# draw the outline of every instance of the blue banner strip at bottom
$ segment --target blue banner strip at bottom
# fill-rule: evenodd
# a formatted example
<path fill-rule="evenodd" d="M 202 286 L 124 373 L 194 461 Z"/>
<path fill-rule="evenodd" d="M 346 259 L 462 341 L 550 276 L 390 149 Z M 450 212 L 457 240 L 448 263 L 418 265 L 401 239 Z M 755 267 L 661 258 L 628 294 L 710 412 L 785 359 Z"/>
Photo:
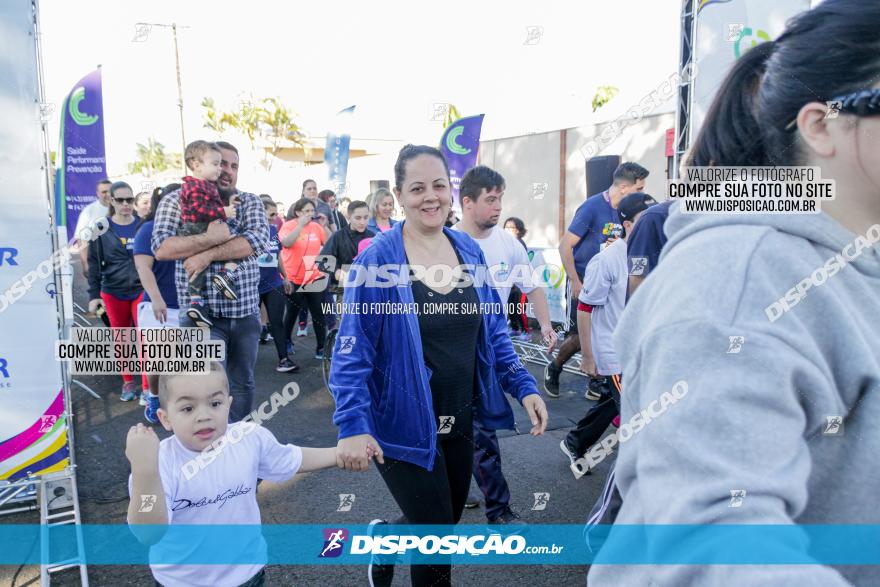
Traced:
<path fill-rule="evenodd" d="M 791 564 L 880 565 L 880 525 L 643 525 L 595 526 L 586 531 L 584 525 L 540 525 L 489 527 L 480 525 L 434 526 L 382 525 L 374 536 L 365 525 L 184 525 L 158 526 L 94 525 L 49 527 L 37 525 L 0 525 L 0 565 L 44 564 L 76 557 L 78 539 L 82 539 L 86 564 L 234 564 L 261 563 L 293 565 L 337 564 L 367 564 L 374 553 L 396 563 L 507 564 L 549 564 L 572 565 L 599 564 L 658 564 L 669 565 L 744 564 L 775 565 Z"/>

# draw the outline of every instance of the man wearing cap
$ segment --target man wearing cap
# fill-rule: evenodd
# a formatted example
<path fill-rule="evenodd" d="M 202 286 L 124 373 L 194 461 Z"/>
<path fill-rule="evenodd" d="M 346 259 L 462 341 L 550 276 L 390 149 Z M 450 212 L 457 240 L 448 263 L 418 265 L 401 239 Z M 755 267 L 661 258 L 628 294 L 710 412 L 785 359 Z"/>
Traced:
<path fill-rule="evenodd" d="M 560 447 L 569 459 L 576 476 L 588 473 L 589 469 L 585 470 L 577 469 L 575 463 L 593 444 L 599 440 L 606 429 L 619 414 L 621 367 L 613 346 L 613 334 L 625 304 L 628 281 L 627 240 L 642 213 L 657 202 L 647 194 L 636 192 L 626 196 L 620 201 L 617 210 L 623 226 L 623 236 L 605 247 L 591 259 L 585 270 L 583 284 L 578 300 L 578 329 L 581 345 L 581 371 L 595 378 L 604 377 L 609 385 L 603 386 L 603 393 L 597 402 L 560 443 Z"/>

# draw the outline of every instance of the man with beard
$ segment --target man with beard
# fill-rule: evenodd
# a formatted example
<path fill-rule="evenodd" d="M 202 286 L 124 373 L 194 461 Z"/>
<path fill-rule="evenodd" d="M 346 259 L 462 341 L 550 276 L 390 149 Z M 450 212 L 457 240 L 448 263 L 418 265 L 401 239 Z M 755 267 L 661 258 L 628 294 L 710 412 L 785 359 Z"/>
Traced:
<path fill-rule="evenodd" d="M 513 285 L 519 287 L 528 297 L 540 326 L 543 340 L 551 351 L 556 342 L 556 334 L 550 321 L 548 304 L 543 290 L 534 283 L 532 268 L 525 250 L 515 238 L 497 225 L 501 214 L 505 183 L 504 178 L 496 171 L 486 166 L 478 166 L 469 170 L 462 179 L 460 186 L 462 218 L 452 229 L 468 233 L 480 247 L 485 257 L 488 277 L 498 294 L 506 313 L 506 303 Z M 509 488 L 501 470 L 500 448 L 495 431 L 483 428 L 474 422 L 474 476 L 486 499 L 486 516 L 490 523 L 511 524 L 519 523 L 519 516 L 509 507 L 510 495 Z"/>
<path fill-rule="evenodd" d="M 240 261 L 237 274 L 238 300 L 231 300 L 209 287 L 203 302 L 213 324 L 210 329 L 212 339 L 224 341 L 226 348 L 225 366 L 233 400 L 229 418 L 232 423 L 238 421 L 251 412 L 255 388 L 254 373 L 261 327 L 259 315 L 259 269 L 256 259 L 268 246 L 268 225 L 262 202 L 256 195 L 236 190 L 239 160 L 237 148 L 227 142 L 217 141 L 221 151 L 221 172 L 217 185 L 223 204 L 237 204 L 237 217 L 226 222 L 211 222 L 203 235 L 177 236 L 181 223 L 180 195 L 178 190 L 163 198 L 156 212 L 151 244 L 157 260 L 176 260 L 176 286 L 181 307 L 189 307 L 188 279 L 206 268 L 209 283 L 222 268 L 224 260 Z M 195 326 L 188 317 L 181 316 L 181 327 Z"/>

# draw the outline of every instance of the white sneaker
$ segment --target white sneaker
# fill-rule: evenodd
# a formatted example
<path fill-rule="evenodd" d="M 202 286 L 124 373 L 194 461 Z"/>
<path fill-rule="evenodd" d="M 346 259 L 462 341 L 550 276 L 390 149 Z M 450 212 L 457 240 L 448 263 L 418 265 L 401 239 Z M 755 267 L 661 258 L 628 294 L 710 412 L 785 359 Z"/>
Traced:
<path fill-rule="evenodd" d="M 381 559 L 376 555 L 372 554 L 368 567 L 368 582 L 371 587 L 391 587 L 395 568 L 393 555 L 384 555 Z M 389 524 L 384 520 L 376 519 L 370 522 L 368 529 L 368 535 L 374 536 L 378 525 L 385 525 Z"/>
<path fill-rule="evenodd" d="M 298 337 L 304 337 L 308 336 L 308 327 L 300 327 L 298 326 L 296 333 L 297 338 Z"/>

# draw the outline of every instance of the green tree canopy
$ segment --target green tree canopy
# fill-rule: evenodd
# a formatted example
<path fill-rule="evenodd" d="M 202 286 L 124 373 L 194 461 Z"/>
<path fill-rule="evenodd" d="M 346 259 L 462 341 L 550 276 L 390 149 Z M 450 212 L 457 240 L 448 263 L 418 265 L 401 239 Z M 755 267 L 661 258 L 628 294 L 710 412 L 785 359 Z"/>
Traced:
<path fill-rule="evenodd" d="M 304 146 L 304 134 L 294 118 L 294 114 L 276 97 L 263 98 L 258 100 L 251 96 L 246 96 L 239 101 L 235 109 L 231 111 L 222 111 L 216 107 L 213 99 L 206 97 L 201 104 L 205 111 L 203 126 L 221 134 L 230 128 L 238 131 L 247 136 L 253 149 L 258 136 L 270 143 L 270 149 L 264 155 L 262 163 L 267 169 L 271 168 L 272 160 L 287 142 L 300 147 Z M 268 154 L 273 155 L 272 159 L 268 158 Z"/>
<path fill-rule="evenodd" d="M 181 162 L 181 155 L 166 153 L 164 145 L 152 137 L 148 137 L 146 144 L 136 143 L 136 160 L 128 165 L 129 173 L 138 173 L 150 178 L 155 174 L 163 172 L 180 166 Z"/>

